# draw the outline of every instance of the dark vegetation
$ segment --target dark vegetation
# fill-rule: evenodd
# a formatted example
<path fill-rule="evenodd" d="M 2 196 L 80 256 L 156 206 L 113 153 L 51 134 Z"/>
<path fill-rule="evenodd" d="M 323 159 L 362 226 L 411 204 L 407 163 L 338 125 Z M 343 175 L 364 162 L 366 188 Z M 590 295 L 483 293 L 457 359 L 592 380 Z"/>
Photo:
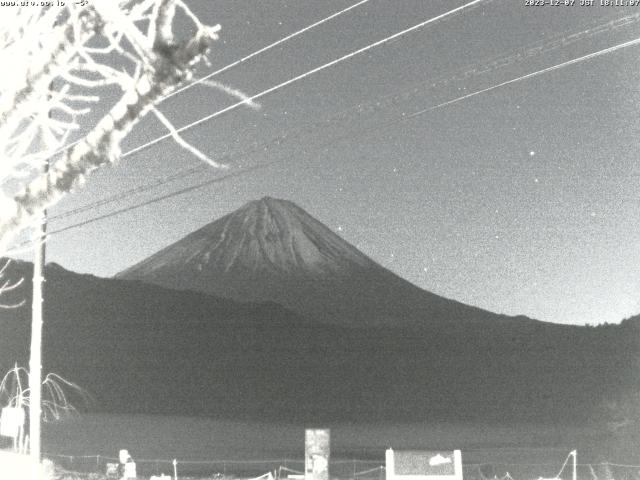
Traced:
<path fill-rule="evenodd" d="M 640 385 L 640 321 L 637 317 L 612 326 L 578 327 L 515 319 L 505 322 L 442 323 L 408 327 L 348 327 L 319 323 L 272 303 L 244 304 L 200 293 L 175 291 L 135 281 L 105 279 L 72 273 L 54 264 L 48 266 L 45 293 L 44 371 L 54 371 L 84 387 L 96 399 L 86 410 L 126 413 L 156 413 L 289 421 L 348 421 L 397 420 L 533 422 L 579 422 L 604 420 L 602 403 L 637 391 Z M 0 368 L 6 372 L 16 360 L 26 366 L 29 338 L 29 303 L 22 309 L 0 311 Z M 13 293 L 29 301 L 31 264 L 14 261 L 10 270 L 11 278 L 25 277 L 25 285 Z"/>

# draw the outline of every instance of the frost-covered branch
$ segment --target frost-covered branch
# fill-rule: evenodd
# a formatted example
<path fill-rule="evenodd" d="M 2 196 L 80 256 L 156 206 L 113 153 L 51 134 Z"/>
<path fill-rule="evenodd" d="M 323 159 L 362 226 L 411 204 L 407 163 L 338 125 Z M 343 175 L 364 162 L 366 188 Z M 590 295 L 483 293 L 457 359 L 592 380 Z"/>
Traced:
<path fill-rule="evenodd" d="M 199 82 L 204 85 L 221 91 L 231 96 L 233 96 L 246 103 L 250 107 L 255 110 L 259 110 L 261 107 L 261 105 L 252 100 L 250 96 L 239 90 L 228 86 L 223 84 L 219 82 L 208 80 Z"/>
<path fill-rule="evenodd" d="M 155 106 L 152 110 L 154 114 L 167 129 L 176 143 L 196 157 L 210 165 L 217 168 L 228 168 L 228 166 L 219 163 L 212 159 L 192 145 L 184 140 L 172 124 Z"/>
<path fill-rule="evenodd" d="M 49 373 L 42 382 L 43 393 L 42 402 L 42 409 L 45 421 L 57 420 L 66 415 L 71 414 L 77 411 L 71 400 L 71 395 L 83 403 L 89 403 L 91 397 L 82 388 L 54 373 Z M 6 374 L 0 382 L 0 403 L 1 407 L 30 408 L 30 403 L 29 371 L 16 365 Z"/>
<path fill-rule="evenodd" d="M 5 294 L 14 290 L 21 286 L 23 282 L 23 278 L 16 280 L 6 278 L 7 270 L 11 261 L 12 260 L 5 260 L 1 268 L 0 266 L 0 298 Z M 0 303 L 0 308 L 3 309 L 17 308 L 25 304 L 24 300 L 14 303 Z"/>
<path fill-rule="evenodd" d="M 0 254 L 14 235 L 40 218 L 43 211 L 84 180 L 88 172 L 119 159 L 122 142 L 138 122 L 166 96 L 190 79 L 198 62 L 203 61 L 220 28 L 202 24 L 182 0 L 115 0 L 94 2 L 83 8 L 70 2 L 62 9 L 19 8 L 17 18 L 0 22 L 0 61 L 13 67 L 0 80 L 0 147 L 5 158 L 0 162 L 0 182 L 4 185 L 23 178 L 11 194 L 7 188 L 0 197 Z M 99 100 L 102 105 L 106 98 L 113 98 L 113 88 L 118 92 L 119 98 L 102 110 L 108 112 L 90 128 L 81 120 Z M 204 161 L 218 167 L 209 157 L 184 141 L 168 119 L 160 114 L 159 118 L 179 144 Z M 174 31 L 179 14 L 192 23 L 194 32 L 183 38 Z M 88 131 L 69 148 L 62 148 L 72 131 Z M 214 84 L 227 93 L 247 99 L 240 91 Z M 45 174 L 42 164 L 56 155 L 60 156 Z"/>

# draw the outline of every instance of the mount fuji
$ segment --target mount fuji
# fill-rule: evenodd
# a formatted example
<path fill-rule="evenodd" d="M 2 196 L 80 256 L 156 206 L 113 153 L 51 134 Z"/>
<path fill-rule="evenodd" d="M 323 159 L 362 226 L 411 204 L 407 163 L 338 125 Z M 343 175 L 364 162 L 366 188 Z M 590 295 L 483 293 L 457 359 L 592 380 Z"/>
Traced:
<path fill-rule="evenodd" d="M 563 325 L 495 314 L 426 292 L 379 265 L 291 202 L 263 197 L 210 224 L 110 279 L 74 273 L 52 263 L 47 267 L 44 306 L 43 367 L 77 383 L 101 401 L 93 409 L 121 413 L 163 413 L 308 422 L 331 421 L 381 421 L 584 422 L 603 417 L 601 406 L 623 401 L 640 388 L 640 318 L 598 327 Z M 24 301 L 24 307 L 0 311 L 0 372 L 27 362 L 32 265 L 15 260 L 5 273 L 9 279 L 24 279 L 23 285 L 2 299 L 9 304 Z"/>
<path fill-rule="evenodd" d="M 414 327 L 434 326 L 445 324 L 450 327 L 490 321 L 504 323 L 514 319 L 479 309 L 424 291 L 381 266 L 332 231 L 301 208 L 289 201 L 265 197 L 248 203 L 239 209 L 205 226 L 118 274 L 116 278 L 141 281 L 179 290 L 197 291 L 245 302 L 274 302 L 305 316 L 324 322 L 353 327 L 379 326 Z M 524 317 L 518 317 L 519 322 L 535 322 Z"/>

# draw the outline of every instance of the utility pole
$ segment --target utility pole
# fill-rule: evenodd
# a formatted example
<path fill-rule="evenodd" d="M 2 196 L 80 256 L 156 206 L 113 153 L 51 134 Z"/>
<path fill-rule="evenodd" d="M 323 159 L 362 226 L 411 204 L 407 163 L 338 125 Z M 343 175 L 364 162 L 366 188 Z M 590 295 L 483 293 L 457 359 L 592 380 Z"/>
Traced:
<path fill-rule="evenodd" d="M 46 239 L 46 211 L 44 211 L 36 234 L 37 240 L 34 255 L 32 315 L 29 374 L 29 429 L 30 455 L 32 460 L 39 465 L 41 456 L 41 417 L 42 353 L 43 305 L 43 293 Z M 46 164 L 45 170 L 49 170 Z"/>
<path fill-rule="evenodd" d="M 30 454 L 33 461 L 39 464 L 41 459 L 41 420 L 42 414 L 41 410 L 42 398 L 42 351 L 43 307 L 44 271 L 46 256 L 46 244 L 47 214 L 44 210 L 36 233 L 37 239 L 34 255 L 32 315 L 29 374 L 29 426 Z M 48 170 L 48 161 L 44 168 L 46 173 Z"/>
<path fill-rule="evenodd" d="M 43 309 L 44 272 L 46 260 L 47 213 L 45 208 L 42 213 L 35 235 L 36 241 L 34 254 L 32 287 L 32 317 L 30 350 L 29 373 L 29 434 L 30 456 L 33 463 L 39 467 L 41 459 L 41 429 L 42 407 L 42 342 L 43 320 Z M 43 172 L 46 177 L 49 170 L 49 160 L 46 159 L 43 166 Z M 49 85 L 49 91 L 53 90 L 53 82 Z M 38 478 L 38 473 L 34 471 L 34 478 Z M 53 113 L 49 111 L 49 118 Z M 56 20 L 54 27 L 58 24 Z"/>

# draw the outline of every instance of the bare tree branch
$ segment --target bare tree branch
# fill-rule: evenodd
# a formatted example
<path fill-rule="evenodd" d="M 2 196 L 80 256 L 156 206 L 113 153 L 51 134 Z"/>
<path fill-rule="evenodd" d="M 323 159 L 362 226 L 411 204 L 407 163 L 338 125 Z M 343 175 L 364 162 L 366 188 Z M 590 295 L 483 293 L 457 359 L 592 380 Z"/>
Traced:
<path fill-rule="evenodd" d="M 0 252 L 4 251 L 14 235 L 38 219 L 43 211 L 80 183 L 93 170 L 119 159 L 121 143 L 139 121 L 164 97 L 192 78 L 195 65 L 204 59 L 213 41 L 217 39 L 220 27 L 203 25 L 181 0 L 115 0 L 107 2 L 93 2 L 83 9 L 70 2 L 57 19 L 49 13 L 35 15 L 32 9 L 21 9 L 17 23 L 21 23 L 21 29 L 12 25 L 0 26 L 0 36 L 9 50 L 29 52 L 36 60 L 22 63 L 7 81 L 0 80 L 0 147 L 9 161 L 0 162 L 0 183 L 8 179 L 30 178 L 14 196 L 0 195 Z M 104 94 L 105 89 L 114 87 L 120 91 L 120 97 L 96 125 L 57 160 L 46 174 L 36 173 L 43 160 L 58 151 L 70 132 L 80 127 L 79 121 Z M 199 150 L 185 142 L 177 133 L 169 120 L 158 112 L 157 117 L 171 132 L 178 143 L 200 159 L 215 167 L 222 167 Z M 195 25 L 195 33 L 184 39 L 177 38 L 173 32 L 177 8 Z M 256 109 L 242 92 L 217 84 L 210 84 L 240 98 Z M 130 66 L 121 71 L 106 57 L 115 55 Z M 59 113 L 63 118 L 49 119 L 51 111 Z M 51 90 L 55 81 L 61 82 L 63 87 Z M 43 31 L 49 40 L 43 44 Z M 52 28 L 53 19 L 61 24 Z"/>
<path fill-rule="evenodd" d="M 3 278 L 7 275 L 7 270 L 12 260 L 5 260 L 4 263 L 0 269 L 0 279 L 4 279 L 0 285 L 0 297 L 9 292 L 14 290 L 23 284 L 23 277 L 17 280 L 5 279 Z M 8 303 L 0 303 L 0 308 L 7 309 L 17 308 L 22 306 L 26 302 L 23 300 L 15 303 L 6 304 Z"/>
<path fill-rule="evenodd" d="M 155 115 L 168 130 L 175 142 L 189 152 L 204 162 L 216 168 L 228 168 L 228 166 L 217 162 L 206 155 L 183 139 L 169 120 L 154 106 L 152 110 Z"/>

